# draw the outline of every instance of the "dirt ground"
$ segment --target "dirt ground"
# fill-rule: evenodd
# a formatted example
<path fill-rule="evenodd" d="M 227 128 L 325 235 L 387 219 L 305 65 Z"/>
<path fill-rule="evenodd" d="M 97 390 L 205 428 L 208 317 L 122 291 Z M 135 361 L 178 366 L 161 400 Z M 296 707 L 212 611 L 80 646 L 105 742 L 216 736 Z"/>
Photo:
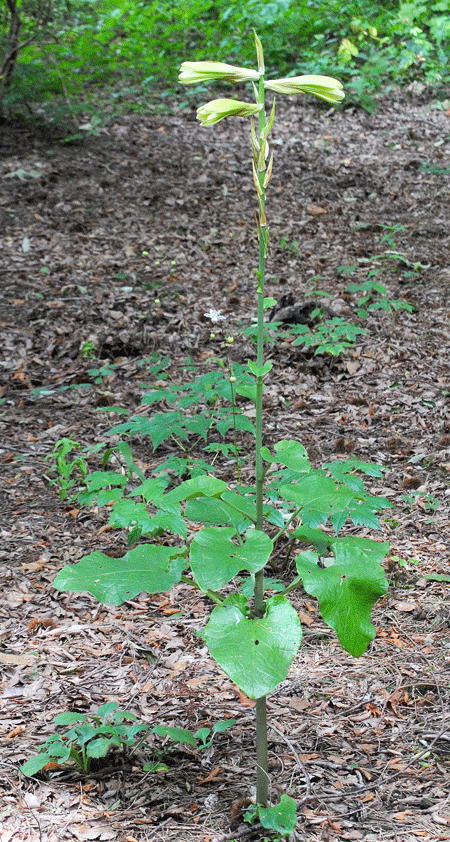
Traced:
<path fill-rule="evenodd" d="M 60 438 L 69 436 L 84 446 L 102 442 L 117 419 L 112 406 L 141 412 L 140 399 L 154 382 L 156 362 L 167 355 L 164 378 L 180 383 L 214 367 L 217 356 L 245 363 L 254 350 L 239 330 L 255 315 L 256 207 L 251 171 L 247 120 L 225 121 L 210 129 L 200 128 L 192 111 L 173 110 L 171 114 L 131 115 L 78 143 L 61 143 L 47 130 L 7 124 L 0 127 L 0 325 L 0 448 L 1 630 L 0 821 L 2 842 L 104 839 L 212 842 L 274 838 L 241 823 L 242 807 L 255 785 L 254 709 L 211 659 L 197 632 L 211 607 L 208 600 L 183 583 L 164 596 L 142 595 L 118 608 L 100 605 L 89 595 L 60 593 L 51 584 L 61 567 L 96 549 L 119 556 L 126 551 L 125 536 L 107 528 L 108 512 L 59 499 L 47 458 Z M 305 639 L 288 677 L 269 698 L 271 795 L 275 802 L 286 791 L 298 802 L 297 840 L 397 840 L 450 840 L 449 497 L 450 493 L 449 248 L 450 111 L 432 95 L 412 91 L 384 100 L 372 115 L 356 108 L 337 111 L 311 101 L 288 99 L 280 103 L 272 144 L 276 160 L 267 200 L 271 235 L 267 294 L 302 303 L 319 288 L 333 312 L 351 320 L 358 295 L 346 287 L 376 277 L 391 298 L 411 303 L 413 312 L 373 310 L 365 324 L 369 331 L 340 357 L 314 356 L 286 340 L 269 346 L 275 374 L 266 394 L 265 443 L 296 437 L 306 446 L 314 466 L 350 455 L 385 466 L 385 476 L 370 485 L 394 504 L 382 517 L 382 535 L 392 546 L 385 563 L 391 587 L 373 611 L 378 637 L 360 660 L 343 653 L 332 632 L 323 625 L 314 600 L 298 596 Z M 141 754 L 81 778 L 74 772 L 50 771 L 39 779 L 24 778 L 17 769 L 52 732 L 52 718 L 65 709 L 87 713 L 112 700 L 148 723 L 197 728 L 231 717 L 237 722 L 204 753 L 188 748 L 165 755 L 166 772 L 144 772 Z M 174 441 L 154 451 L 147 439 L 134 444 L 145 475 L 180 449 Z M 203 315 L 211 308 L 222 311 L 230 345 Z M 218 476 L 228 477 L 230 464 L 218 462 Z"/>

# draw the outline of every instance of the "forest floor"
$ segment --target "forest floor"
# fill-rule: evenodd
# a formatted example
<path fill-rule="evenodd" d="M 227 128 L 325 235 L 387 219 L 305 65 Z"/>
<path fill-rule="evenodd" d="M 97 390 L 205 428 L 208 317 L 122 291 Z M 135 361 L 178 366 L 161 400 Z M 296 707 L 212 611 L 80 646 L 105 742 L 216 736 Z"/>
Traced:
<path fill-rule="evenodd" d="M 156 381 L 181 383 L 217 367 L 216 358 L 245 364 L 255 352 L 241 331 L 255 315 L 256 203 L 250 168 L 248 121 L 231 119 L 207 130 L 197 125 L 194 111 L 126 116 L 79 143 L 60 143 L 41 127 L 0 126 L 0 325 L 0 462 L 1 637 L 0 816 L 2 842 L 109 839 L 205 842 L 274 838 L 241 822 L 241 814 L 255 781 L 254 708 L 215 664 L 198 635 L 211 606 L 208 599 L 183 583 L 164 596 L 141 595 L 117 608 L 101 605 L 90 595 L 61 593 L 52 587 L 56 572 L 95 549 L 119 556 L 126 552 L 125 536 L 108 528 L 109 508 L 87 507 L 59 498 L 48 457 L 63 436 L 87 446 L 110 441 L 109 429 L 122 418 L 112 408 L 143 412 L 140 400 Z M 378 636 L 359 660 L 344 653 L 320 617 L 315 601 L 301 593 L 296 603 L 304 624 L 304 642 L 287 678 L 269 698 L 271 796 L 275 802 L 286 791 L 298 802 L 297 840 L 397 840 L 450 840 L 450 517 L 450 374 L 448 361 L 450 282 L 450 112 L 432 97 L 410 92 L 384 100 L 372 115 L 353 107 L 339 112 L 312 101 L 288 99 L 280 103 L 272 143 L 276 161 L 267 199 L 270 234 L 267 294 L 303 305 L 315 289 L 333 313 L 369 329 L 342 355 L 313 355 L 285 338 L 269 346 L 274 376 L 266 392 L 265 444 L 292 437 L 303 442 L 314 465 L 351 456 L 384 466 L 385 474 L 367 485 L 393 503 L 382 515 L 380 536 L 391 543 L 385 566 L 391 587 L 372 612 Z M 165 753 L 166 772 L 143 772 L 144 751 L 80 778 L 74 771 L 49 770 L 37 779 L 21 776 L 19 767 L 52 732 L 54 716 L 65 710 L 90 713 L 109 700 L 149 723 L 197 728 L 230 718 L 237 720 L 204 754 L 190 747 Z M 346 289 L 372 278 L 385 285 L 388 298 L 410 303 L 413 312 L 373 310 L 362 323 L 353 315 L 360 293 Z M 147 477 L 169 457 L 184 455 L 178 442 L 170 439 L 155 450 L 147 439 L 134 443 L 134 454 Z M 227 317 L 217 331 L 204 314 L 213 308 Z M 229 480 L 234 465 L 218 459 L 217 475 Z M 192 456 L 204 456 L 200 445 L 192 443 Z M 239 407 L 251 417 L 251 403 Z M 250 443 L 243 435 L 241 455 Z"/>

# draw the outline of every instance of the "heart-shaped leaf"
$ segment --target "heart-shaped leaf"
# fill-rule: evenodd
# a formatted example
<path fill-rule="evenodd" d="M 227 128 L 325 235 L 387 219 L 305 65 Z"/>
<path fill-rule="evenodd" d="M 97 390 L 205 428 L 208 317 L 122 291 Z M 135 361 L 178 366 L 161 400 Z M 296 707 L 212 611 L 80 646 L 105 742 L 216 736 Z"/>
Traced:
<path fill-rule="evenodd" d="M 389 545 L 362 538 L 345 537 L 332 539 L 332 544 L 335 560 L 331 566 L 324 568 L 318 566 L 319 557 L 312 551 L 299 554 L 296 559 L 296 566 L 306 591 L 319 599 L 322 617 L 329 626 L 335 630 L 342 645 L 353 656 L 361 656 L 375 636 L 375 629 L 370 620 L 370 612 L 373 605 L 387 590 L 387 583 L 380 562 L 389 549 Z"/>
<path fill-rule="evenodd" d="M 252 618 L 248 617 L 247 602 L 244 596 L 238 594 L 229 597 L 213 611 L 204 633 L 205 640 L 212 655 L 227 674 L 249 698 L 259 698 L 271 692 L 287 675 L 291 664 L 298 650 L 301 640 L 301 625 L 296 612 L 288 600 L 282 595 L 276 595 L 267 601 L 265 615 L 261 618 Z"/>

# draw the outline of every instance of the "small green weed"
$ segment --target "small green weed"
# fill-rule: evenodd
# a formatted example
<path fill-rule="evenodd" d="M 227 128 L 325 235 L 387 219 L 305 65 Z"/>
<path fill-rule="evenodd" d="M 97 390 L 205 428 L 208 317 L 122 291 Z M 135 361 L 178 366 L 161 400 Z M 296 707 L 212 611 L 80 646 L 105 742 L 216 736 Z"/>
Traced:
<path fill-rule="evenodd" d="M 52 452 L 45 459 L 48 460 L 53 459 L 53 468 L 57 475 L 55 479 L 51 480 L 51 485 L 55 485 L 59 486 L 59 493 L 62 500 L 66 499 L 69 493 L 74 487 L 80 483 L 80 476 L 71 476 L 77 471 L 83 480 L 87 475 L 89 471 L 88 465 L 85 459 L 80 455 L 74 455 L 69 461 L 67 457 L 75 452 L 83 450 L 83 446 L 79 443 L 70 438 L 64 438 L 57 441 Z"/>
<path fill-rule="evenodd" d="M 33 776 L 44 770 L 47 765 L 73 767 L 81 774 L 85 775 L 89 774 L 94 760 L 102 760 L 114 749 L 120 750 L 124 758 L 145 742 L 148 736 L 155 735 L 167 738 L 172 745 L 184 743 L 202 750 L 208 749 L 212 744 L 215 736 L 236 724 L 234 719 L 218 722 L 211 728 L 200 728 L 194 733 L 188 729 L 169 727 L 158 725 L 152 728 L 147 723 L 139 722 L 134 714 L 119 710 L 116 702 L 108 702 L 101 706 L 96 713 L 87 715 L 65 711 L 54 718 L 55 725 L 72 726 L 65 734 L 52 734 L 39 749 L 38 753 L 22 764 L 19 771 L 28 776 Z M 144 765 L 144 771 L 160 771 L 168 767 L 160 762 L 167 750 L 158 753 L 158 759 Z"/>
<path fill-rule="evenodd" d="M 39 749 L 38 754 L 32 757 L 19 768 L 24 775 L 31 776 L 37 774 L 51 763 L 60 766 L 74 766 L 81 774 L 88 774 L 93 760 L 105 758 L 112 749 L 119 748 L 125 756 L 130 747 L 134 745 L 139 734 L 150 729 L 145 723 L 138 723 L 134 714 L 118 710 L 118 703 L 110 702 L 101 706 L 95 714 L 87 715 L 65 711 L 54 718 L 55 725 L 73 726 L 63 735 L 53 733 Z"/>
<path fill-rule="evenodd" d="M 402 300 L 388 298 L 386 287 L 373 277 L 362 283 L 353 283 L 348 285 L 345 291 L 353 293 L 356 292 L 365 293 L 358 299 L 355 312 L 360 318 L 365 319 L 369 313 L 378 310 L 383 310 L 389 313 L 400 310 L 405 310 L 408 312 L 413 312 L 413 307 L 409 302 Z M 375 272 L 368 274 L 376 274 Z"/>
<path fill-rule="evenodd" d="M 106 364 L 97 369 L 89 369 L 88 372 L 89 375 L 94 378 L 94 384 L 98 385 L 102 384 L 104 379 L 114 373 L 116 366 L 113 364 Z"/>
<path fill-rule="evenodd" d="M 408 504 L 411 510 L 416 505 L 428 512 L 435 512 L 440 504 L 439 500 L 432 494 L 424 491 L 416 491 L 409 494 L 402 495 L 402 500 Z"/>
<path fill-rule="evenodd" d="M 80 356 L 85 357 L 94 358 L 97 354 L 98 350 L 95 344 L 92 340 L 88 340 L 83 343 L 80 352 Z"/>

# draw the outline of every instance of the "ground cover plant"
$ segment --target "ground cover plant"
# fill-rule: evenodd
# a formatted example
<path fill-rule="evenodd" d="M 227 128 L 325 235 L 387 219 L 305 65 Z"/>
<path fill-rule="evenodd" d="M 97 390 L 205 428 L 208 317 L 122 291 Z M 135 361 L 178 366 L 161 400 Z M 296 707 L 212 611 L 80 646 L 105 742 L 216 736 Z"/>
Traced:
<path fill-rule="evenodd" d="M 151 728 L 147 723 L 139 722 L 133 713 L 119 710 L 116 701 L 103 704 L 94 714 L 87 715 L 65 711 L 54 718 L 54 724 L 58 726 L 72 726 L 64 734 L 52 733 L 39 748 L 38 753 L 21 766 L 22 773 L 31 777 L 42 771 L 54 770 L 66 766 L 74 768 L 84 776 L 88 776 L 92 769 L 92 764 L 99 761 L 105 762 L 112 751 L 120 750 L 124 762 L 152 735 L 168 738 L 170 745 L 182 743 L 205 750 L 211 747 L 216 734 L 221 733 L 234 724 L 234 720 L 218 722 L 211 728 L 202 728 L 194 732 L 189 729 L 158 725 Z M 145 771 L 160 772 L 168 769 L 161 759 L 167 751 L 167 747 L 158 759 L 150 761 L 143 767 Z"/>
<path fill-rule="evenodd" d="M 88 591 L 102 602 L 118 605 L 144 591 L 153 594 L 166 591 L 181 580 L 201 590 L 216 604 L 203 634 L 209 650 L 222 668 L 250 699 L 256 699 L 256 814 L 264 825 L 288 835 L 295 827 L 295 803 L 285 794 L 278 806 L 268 808 L 269 783 L 266 697 L 286 678 L 301 641 L 302 631 L 298 615 L 287 596 L 300 585 L 320 602 L 322 617 L 336 632 L 344 648 L 354 656 L 362 655 L 376 634 L 369 615 L 374 602 L 385 593 L 387 584 L 381 564 L 389 545 L 366 538 L 338 534 L 349 519 L 353 524 L 378 529 L 377 512 L 390 505 L 384 497 L 369 497 L 357 472 L 381 477 L 381 470 L 354 459 L 328 464 L 322 469 L 313 469 L 302 444 L 294 440 L 276 441 L 273 454 L 263 443 L 263 405 L 264 379 L 273 366 L 265 357 L 265 311 L 277 303 L 265 294 L 265 267 L 269 238 L 265 199 L 274 160 L 268 153 L 268 138 L 275 122 L 275 101 L 268 116 L 265 103 L 266 90 L 284 94 L 311 93 L 331 103 L 342 100 L 342 85 L 331 77 L 309 76 L 266 80 L 262 45 L 255 33 L 258 70 L 250 70 L 215 62 L 184 62 L 179 78 L 184 85 L 217 79 L 233 82 L 252 81 L 256 103 L 225 99 L 214 100 L 198 108 L 197 117 L 207 127 L 229 116 L 251 117 L 252 169 L 259 207 L 257 222 L 259 260 L 256 272 L 257 322 L 256 360 L 249 360 L 245 373 L 253 378 L 253 389 L 248 381 L 238 387 L 255 403 L 254 485 L 229 484 L 203 471 L 168 490 L 158 477 L 146 480 L 132 493 L 157 509 L 156 516 L 150 517 L 145 506 L 129 502 L 111 517 L 113 526 L 132 526 L 132 542 L 144 535 L 161 536 L 164 532 L 187 539 L 190 523 L 200 524 L 187 547 L 170 540 L 138 544 L 122 557 L 112 558 L 98 551 L 63 569 L 54 580 L 58 590 Z M 273 596 L 268 596 L 264 570 L 279 541 L 287 535 L 313 547 L 295 556 L 296 574 L 292 582 Z M 145 418 L 117 427 L 114 432 L 149 433 Z M 122 503 L 110 486 L 123 485 L 127 480 L 106 475 L 106 497 Z M 220 594 L 242 573 L 249 574 L 250 590 L 238 580 L 234 593 Z M 63 443 L 63 472 L 66 482 L 70 474 L 64 466 L 68 450 Z M 334 535 L 321 530 L 331 522 Z M 236 384 L 235 374 L 229 374 L 230 383 Z M 98 493 L 98 484 L 88 490 Z"/>

